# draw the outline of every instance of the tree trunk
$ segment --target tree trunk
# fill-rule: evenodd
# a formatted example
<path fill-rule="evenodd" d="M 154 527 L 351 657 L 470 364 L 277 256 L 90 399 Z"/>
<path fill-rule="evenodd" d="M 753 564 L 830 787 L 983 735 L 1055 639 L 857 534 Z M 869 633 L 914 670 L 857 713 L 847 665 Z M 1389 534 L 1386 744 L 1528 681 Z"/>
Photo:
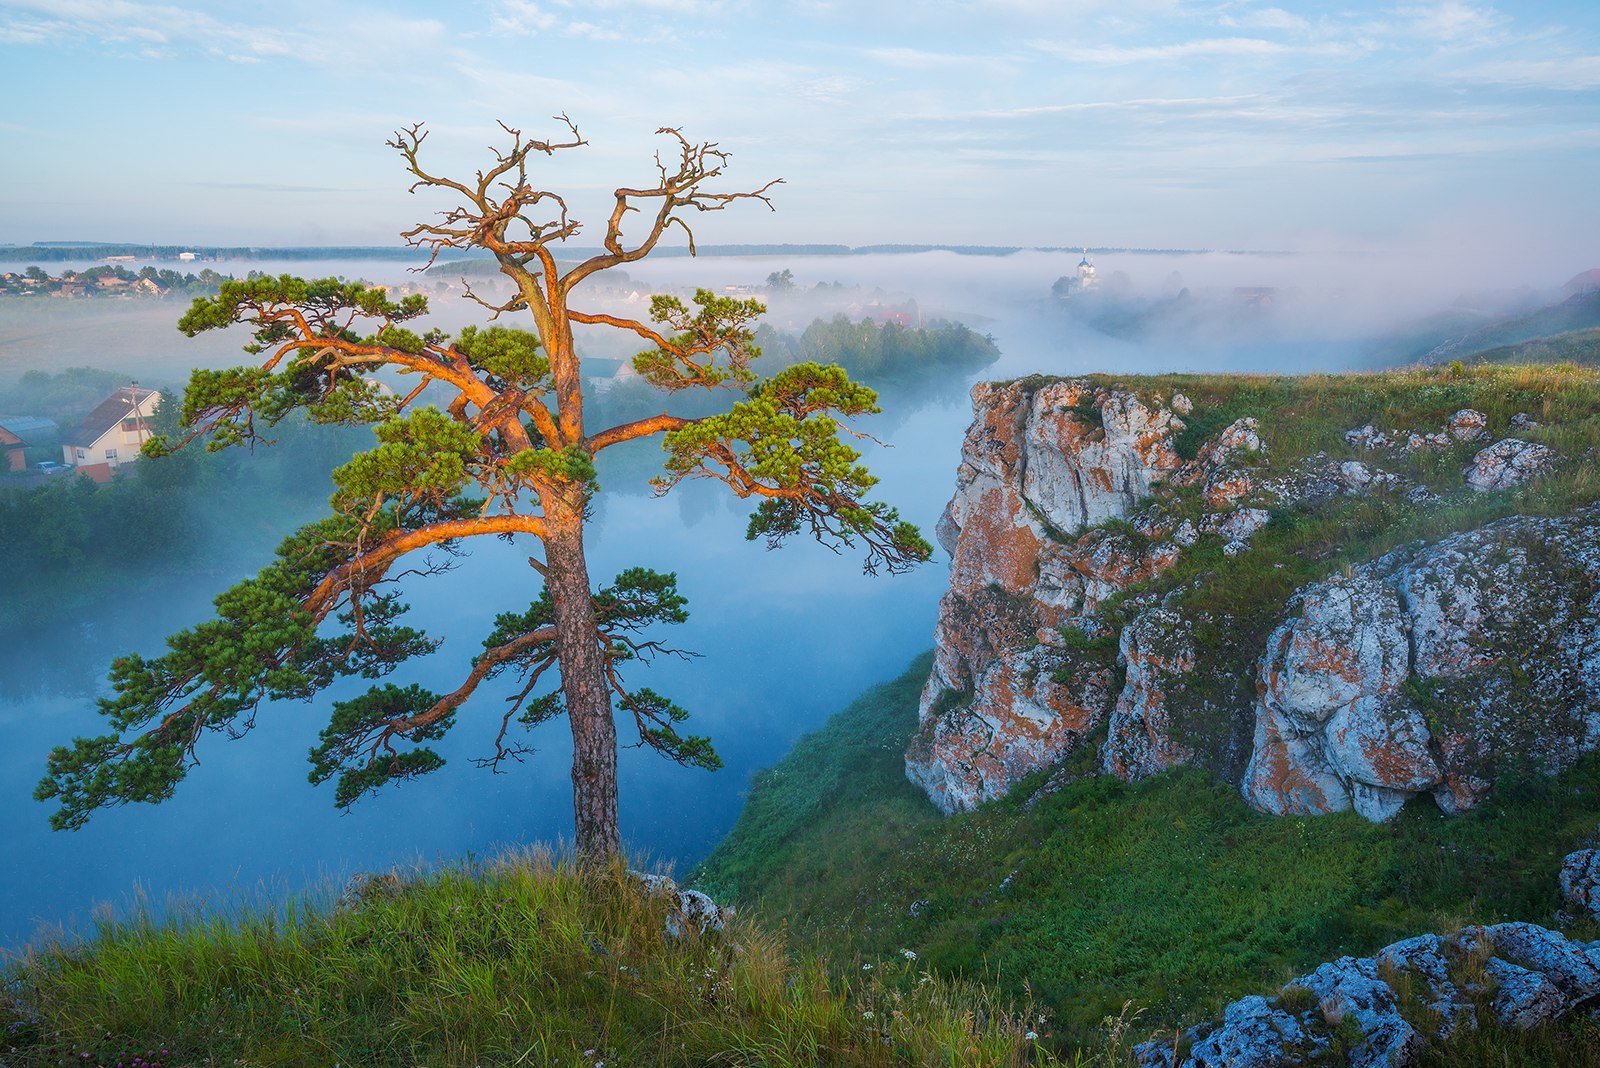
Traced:
<path fill-rule="evenodd" d="M 616 731 L 595 623 L 592 593 L 583 547 L 583 522 L 581 510 L 547 514 L 549 530 L 544 540 L 546 555 L 546 584 L 553 600 L 560 675 L 574 747 L 572 770 L 576 843 L 581 863 L 601 863 L 620 853 Z"/>

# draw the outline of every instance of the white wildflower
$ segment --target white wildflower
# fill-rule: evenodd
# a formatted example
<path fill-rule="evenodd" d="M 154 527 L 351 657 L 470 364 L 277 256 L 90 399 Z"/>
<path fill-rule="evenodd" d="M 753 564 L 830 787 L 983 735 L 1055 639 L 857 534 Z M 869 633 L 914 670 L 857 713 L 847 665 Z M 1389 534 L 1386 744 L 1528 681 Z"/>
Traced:
<path fill-rule="evenodd" d="M 915 951 L 908 949 L 903 949 L 900 954 L 908 961 L 914 961 L 917 959 L 917 955 Z"/>

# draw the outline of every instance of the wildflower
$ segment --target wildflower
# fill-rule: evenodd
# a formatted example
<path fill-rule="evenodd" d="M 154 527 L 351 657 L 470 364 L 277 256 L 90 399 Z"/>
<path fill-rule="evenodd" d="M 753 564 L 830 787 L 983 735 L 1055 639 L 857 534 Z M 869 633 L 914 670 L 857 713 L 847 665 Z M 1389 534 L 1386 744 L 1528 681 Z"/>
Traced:
<path fill-rule="evenodd" d="M 1038 1033 L 1030 1029 L 1024 1036 L 1026 1041 L 1036 1041 L 1039 1037 Z"/>
<path fill-rule="evenodd" d="M 915 961 L 917 958 L 917 954 L 913 951 L 909 949 L 902 949 L 901 954 L 907 961 Z"/>
<path fill-rule="evenodd" d="M 871 971 L 875 965 L 869 962 L 862 965 L 862 971 Z"/>

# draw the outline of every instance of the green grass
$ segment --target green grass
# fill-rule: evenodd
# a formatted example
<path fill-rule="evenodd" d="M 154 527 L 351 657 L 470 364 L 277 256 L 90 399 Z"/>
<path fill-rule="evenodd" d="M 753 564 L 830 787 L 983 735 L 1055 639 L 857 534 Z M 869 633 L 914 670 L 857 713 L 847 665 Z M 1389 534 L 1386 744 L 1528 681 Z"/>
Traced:
<path fill-rule="evenodd" d="M 1364 953 L 1411 934 L 1508 919 L 1553 923 L 1560 857 L 1592 841 L 1600 814 L 1600 758 L 1589 756 L 1562 777 L 1506 785 L 1492 807 L 1447 819 L 1426 798 L 1413 803 L 1389 824 L 1374 825 L 1350 813 L 1289 820 L 1248 810 L 1233 788 L 1196 769 L 1179 770 L 1133 786 L 1111 778 L 1085 778 L 1028 802 L 1045 775 L 1032 776 L 1006 799 L 946 820 L 904 779 L 901 752 L 915 724 L 915 701 L 927 664 L 919 659 L 904 676 L 857 701 L 756 781 L 741 822 L 693 877 L 694 884 L 736 899 L 764 921 L 872 956 L 908 946 L 943 974 L 997 978 L 1003 993 L 1036 998 L 1064 1040 L 1092 1045 L 1128 1000 L 1144 1007 L 1143 1032 L 1212 1017 L 1234 997 L 1274 990 L 1289 979 L 1343 953 Z"/>
<path fill-rule="evenodd" d="M 1600 327 L 1562 333 L 1509 345 L 1501 346 L 1474 353 L 1465 358 L 1475 362 L 1528 364 L 1533 363 L 1559 363 L 1566 362 L 1591 366 L 1600 365 Z"/>
<path fill-rule="evenodd" d="M 1457 370 L 1448 367 L 1412 369 L 1365 374 L 1237 375 L 1086 376 L 1097 387 L 1130 389 L 1143 398 L 1167 400 L 1176 391 L 1189 397 L 1195 406 L 1178 438 L 1180 453 L 1196 453 L 1204 439 L 1236 419 L 1250 415 L 1260 420 L 1260 435 L 1268 447 L 1274 469 L 1322 450 L 1337 458 L 1374 458 L 1350 448 L 1342 438 L 1345 430 L 1370 422 L 1391 430 L 1437 431 L 1452 412 L 1471 407 L 1487 414 L 1492 432 L 1502 437 L 1512 415 L 1524 411 L 1547 425 L 1527 436 L 1557 449 L 1582 437 L 1582 424 L 1596 416 L 1595 401 L 1600 395 L 1600 379 L 1593 368 L 1574 365 L 1473 365 Z M 1384 467 L 1423 480 L 1449 477 L 1453 462 L 1476 449 L 1464 448 L 1382 459 Z M 1037 386 L 1053 379 L 1036 376 L 1025 381 Z M 1556 426 L 1579 432 L 1565 438 Z"/>
<path fill-rule="evenodd" d="M 1027 1034 L 1038 1022 L 985 990 L 941 979 L 901 952 L 833 967 L 821 957 L 737 918 L 725 933 L 665 935 L 666 899 L 646 895 L 621 866 L 588 874 L 536 853 L 382 883 L 356 907 L 333 910 L 292 902 L 285 908 L 104 924 L 91 941 L 41 947 L 5 968 L 0 994 L 0 1061 L 7 1065 L 385 1065 L 686 1066 L 883 1065 L 1003 1066 L 1059 1063 Z"/>
<path fill-rule="evenodd" d="M 1228 558 L 1216 538 L 1202 538 L 1170 571 L 1104 606 L 1104 645 L 1148 597 L 1174 593 L 1195 634 L 1197 670 L 1167 687 L 1176 733 L 1205 763 L 1136 785 L 1091 776 L 1082 752 L 1059 773 L 1044 769 L 1018 785 L 1010 798 L 946 820 L 904 778 L 902 754 L 913 731 L 926 662 L 860 700 L 755 782 L 741 822 L 696 874 L 697 881 L 795 929 L 845 941 L 867 954 L 906 944 L 952 975 L 999 975 L 1004 990 L 1038 997 L 1068 1037 L 1088 1042 L 1129 999 L 1147 1008 L 1146 1027 L 1207 1019 L 1242 993 L 1271 992 L 1295 974 L 1341 954 L 1367 952 L 1398 938 L 1478 920 L 1552 920 L 1560 856 L 1592 840 L 1600 813 L 1600 756 L 1590 756 L 1557 780 L 1508 774 L 1491 806 L 1446 820 L 1428 798 L 1417 800 L 1387 825 L 1372 825 L 1352 813 L 1288 820 L 1252 812 L 1229 783 L 1248 754 L 1256 660 L 1295 590 L 1417 539 L 1435 539 L 1513 514 L 1560 514 L 1600 498 L 1600 373 L 1569 367 L 1473 366 L 1360 375 L 1095 377 L 1094 382 L 1165 402 L 1177 390 L 1195 402 L 1190 423 L 1208 436 L 1239 417 L 1256 417 L 1275 473 L 1322 452 L 1334 461 L 1360 458 L 1435 489 L 1445 499 L 1428 505 L 1374 495 L 1276 511 L 1248 552 Z M 1343 431 L 1370 422 L 1392 432 L 1435 432 L 1462 407 L 1485 412 L 1494 437 L 1504 437 L 1513 414 L 1525 411 L 1544 425 L 1522 433 L 1561 455 L 1557 473 L 1514 491 L 1476 495 L 1462 488 L 1461 473 L 1480 443 L 1410 454 L 1357 452 L 1343 440 Z M 1199 505 L 1190 489 L 1162 500 L 1179 516 Z M 1048 797 L 1029 797 L 1043 782 L 1075 778 Z"/>
<path fill-rule="evenodd" d="M 1104 645 L 1148 597 L 1174 593 L 1195 634 L 1197 670 L 1166 688 L 1176 733 L 1205 763 L 1136 785 L 1089 776 L 1083 752 L 1070 757 L 1064 775 L 1044 769 L 1019 785 L 1010 798 L 946 820 L 904 779 L 902 754 L 913 731 L 926 662 L 860 700 L 756 781 L 740 824 L 695 875 L 699 882 L 805 932 L 845 941 L 867 954 L 906 944 L 952 976 L 998 975 L 1005 990 L 1037 997 L 1069 1039 L 1089 1042 L 1129 999 L 1146 1007 L 1146 1028 L 1208 1018 L 1243 993 L 1273 991 L 1294 975 L 1341 954 L 1367 952 L 1395 939 L 1479 920 L 1552 920 L 1560 856 L 1592 841 L 1600 814 L 1600 757 L 1590 756 L 1558 780 L 1508 774 L 1490 807 L 1448 820 L 1424 797 L 1383 826 L 1351 814 L 1286 820 L 1252 812 L 1232 787 L 1248 754 L 1256 660 L 1295 590 L 1417 539 L 1435 539 L 1513 514 L 1560 514 L 1600 498 L 1600 374 L 1584 368 L 1475 366 L 1359 375 L 1097 377 L 1094 382 L 1162 401 L 1181 391 L 1195 404 L 1188 453 L 1235 418 L 1256 417 L 1275 474 L 1321 452 L 1334 461 L 1358 457 L 1437 490 L 1445 499 L 1428 505 L 1374 495 L 1276 511 L 1248 552 L 1228 558 L 1216 538 L 1203 538 L 1169 571 L 1104 607 Z M 1525 411 L 1544 425 L 1521 434 L 1550 446 L 1563 458 L 1556 474 L 1514 491 L 1475 495 L 1462 487 L 1461 471 L 1481 443 L 1410 454 L 1357 452 L 1342 432 L 1370 421 L 1391 432 L 1435 432 L 1462 407 L 1485 412 L 1494 437 L 1506 436 L 1512 415 Z M 1162 500 L 1177 515 L 1198 507 L 1190 489 Z M 1075 778 L 1047 797 L 1029 797 L 1043 782 Z"/>
<path fill-rule="evenodd" d="M 916 727 L 918 698 L 932 664 L 931 652 L 916 659 L 901 677 L 868 691 L 816 732 L 802 737 L 781 764 L 756 774 L 735 830 L 698 869 L 695 884 L 715 898 L 751 900 L 777 873 L 798 890 L 813 881 L 830 888 L 856 866 L 881 867 L 893 858 L 873 851 L 879 840 L 893 841 L 937 821 L 937 814 L 922 791 L 905 779 L 903 757 L 906 742 Z M 840 837 L 839 849 L 824 859 L 814 849 L 814 830 L 825 824 Z"/>

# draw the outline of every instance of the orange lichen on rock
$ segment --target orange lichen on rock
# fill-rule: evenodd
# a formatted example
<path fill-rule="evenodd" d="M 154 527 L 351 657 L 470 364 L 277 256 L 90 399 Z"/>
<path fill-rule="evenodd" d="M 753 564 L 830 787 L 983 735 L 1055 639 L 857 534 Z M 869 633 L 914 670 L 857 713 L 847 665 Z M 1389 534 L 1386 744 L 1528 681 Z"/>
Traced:
<path fill-rule="evenodd" d="M 1239 418 L 1202 444 L 1193 461 L 1183 462 L 1173 444 L 1193 406 L 1072 380 L 976 386 L 954 495 L 939 524 L 938 537 L 951 556 L 951 587 L 941 601 L 934 668 L 923 694 L 919 732 L 907 755 L 907 772 L 948 812 L 1002 795 L 1023 776 L 1062 760 L 1105 724 L 1099 768 L 1124 778 L 1141 778 L 1185 762 L 1207 766 L 1239 783 L 1248 802 L 1267 812 L 1310 814 L 1354 808 L 1369 819 L 1385 820 L 1416 794 L 1431 793 L 1447 812 L 1477 805 L 1510 760 L 1557 772 L 1600 738 L 1600 505 L 1557 519 L 1515 517 L 1426 546 L 1414 545 L 1295 592 L 1262 649 L 1235 648 L 1235 623 L 1224 610 L 1188 617 L 1181 587 L 1161 598 L 1134 590 L 1167 572 L 1199 538 L 1219 538 L 1224 556 L 1247 551 L 1277 509 L 1399 491 L 1422 504 L 1437 497 L 1376 464 L 1319 453 L 1274 472 L 1255 418 Z M 1486 418 L 1464 409 L 1439 436 L 1447 443 L 1483 439 Z M 1345 434 L 1353 449 L 1387 448 L 1392 438 L 1368 425 Z M 1488 447 L 1484 462 L 1524 456 L 1516 446 Z"/>

